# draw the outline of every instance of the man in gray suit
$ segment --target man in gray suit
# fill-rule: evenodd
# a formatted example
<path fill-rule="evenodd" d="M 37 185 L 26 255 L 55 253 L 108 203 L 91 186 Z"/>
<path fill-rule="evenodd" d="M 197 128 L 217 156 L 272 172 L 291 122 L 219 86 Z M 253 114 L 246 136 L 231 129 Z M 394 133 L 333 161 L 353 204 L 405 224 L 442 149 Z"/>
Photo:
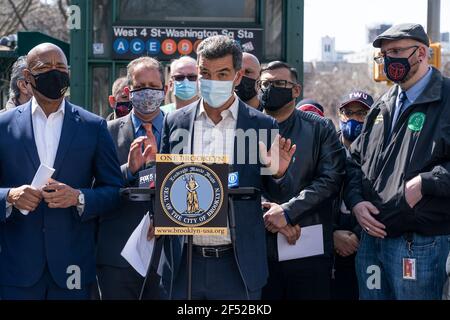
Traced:
<path fill-rule="evenodd" d="M 159 108 L 164 99 L 164 81 L 162 65 L 156 60 L 148 57 L 143 57 L 130 62 L 127 68 L 128 85 L 125 89 L 133 105 L 133 111 L 124 117 L 108 122 L 108 128 L 115 144 L 126 186 L 137 186 L 137 178 L 139 173 L 149 161 L 153 160 L 159 147 L 164 115 Z M 97 259 L 97 273 L 102 299 L 138 299 L 144 280 L 128 263 L 120 254 L 129 237 L 149 209 L 148 203 L 132 202 L 123 201 L 113 216 L 100 220 Z M 158 299 L 162 297 L 159 288 L 160 278 L 156 272 L 158 265 L 162 242 L 157 240 L 155 247 L 155 252 L 151 267 L 150 275 L 147 281 L 143 296 L 144 299 Z M 153 235 L 149 234 L 149 241 Z"/>

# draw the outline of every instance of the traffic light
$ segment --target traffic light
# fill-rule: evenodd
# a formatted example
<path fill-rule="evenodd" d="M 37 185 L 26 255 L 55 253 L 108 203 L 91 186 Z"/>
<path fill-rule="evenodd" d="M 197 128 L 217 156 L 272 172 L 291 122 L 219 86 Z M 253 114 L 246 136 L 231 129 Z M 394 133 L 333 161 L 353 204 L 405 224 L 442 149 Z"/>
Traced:
<path fill-rule="evenodd" d="M 430 53 L 429 64 L 433 66 L 437 69 L 440 69 L 441 67 L 441 51 L 442 47 L 441 43 L 437 42 L 430 44 Z"/>
<path fill-rule="evenodd" d="M 378 64 L 374 59 L 373 64 L 373 75 L 374 81 L 379 82 L 384 82 L 389 81 L 386 76 L 385 72 L 384 71 L 384 64 Z M 374 58 L 379 56 L 382 54 L 381 53 L 380 49 L 377 49 L 374 53 Z"/>

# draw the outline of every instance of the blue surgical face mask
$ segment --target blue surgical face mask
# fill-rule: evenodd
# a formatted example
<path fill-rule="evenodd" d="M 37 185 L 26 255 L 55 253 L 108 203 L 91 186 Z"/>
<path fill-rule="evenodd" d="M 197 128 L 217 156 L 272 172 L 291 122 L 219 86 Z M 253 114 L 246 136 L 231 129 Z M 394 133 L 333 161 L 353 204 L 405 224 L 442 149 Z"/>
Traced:
<path fill-rule="evenodd" d="M 174 81 L 174 93 L 176 97 L 182 100 L 189 100 L 196 96 L 197 92 L 197 82 L 195 81 L 190 81 L 186 78 L 182 81 Z"/>
<path fill-rule="evenodd" d="M 350 120 L 346 122 L 340 121 L 340 128 L 345 139 L 351 142 L 353 142 L 361 133 L 363 125 L 363 122 L 360 122 L 353 119 Z"/>
<path fill-rule="evenodd" d="M 234 80 L 229 81 L 225 81 L 209 80 L 200 78 L 199 84 L 201 96 L 207 104 L 213 108 L 219 108 L 224 105 L 226 101 L 228 101 L 233 93 L 234 87 Z"/>

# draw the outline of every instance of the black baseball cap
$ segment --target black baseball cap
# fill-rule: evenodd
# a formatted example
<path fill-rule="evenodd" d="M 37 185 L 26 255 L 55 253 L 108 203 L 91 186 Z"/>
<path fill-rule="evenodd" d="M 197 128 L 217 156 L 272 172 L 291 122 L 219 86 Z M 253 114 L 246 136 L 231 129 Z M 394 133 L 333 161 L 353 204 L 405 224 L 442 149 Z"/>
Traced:
<path fill-rule="evenodd" d="M 424 44 L 429 48 L 430 42 L 429 38 L 421 24 L 405 23 L 407 24 L 403 24 L 395 25 L 388 29 L 384 32 L 376 37 L 372 45 L 376 48 L 381 48 L 382 40 L 391 40 L 412 39 L 416 40 Z"/>
<path fill-rule="evenodd" d="M 356 102 L 361 104 L 367 108 L 370 109 L 372 106 L 374 102 L 372 96 L 367 93 L 363 91 L 357 90 L 358 91 L 353 91 L 343 97 L 339 106 L 339 109 L 341 109 L 347 105 L 353 102 Z"/>

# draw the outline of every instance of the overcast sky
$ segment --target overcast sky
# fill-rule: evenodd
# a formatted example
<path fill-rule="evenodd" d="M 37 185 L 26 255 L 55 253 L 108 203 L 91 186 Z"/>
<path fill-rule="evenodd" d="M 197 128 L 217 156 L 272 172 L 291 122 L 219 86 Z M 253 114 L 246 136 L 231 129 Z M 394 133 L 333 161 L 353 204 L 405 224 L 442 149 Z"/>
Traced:
<path fill-rule="evenodd" d="M 308 61 L 320 58 L 320 51 L 321 37 L 328 35 L 336 38 L 336 49 L 344 51 L 358 51 L 366 45 L 367 39 L 367 27 L 378 24 L 383 23 L 395 24 L 409 22 L 414 22 L 421 23 L 426 29 L 427 17 L 427 0 L 305 0 L 304 59 Z M 441 0 L 441 32 L 445 32 L 450 31 L 450 0 Z"/>

